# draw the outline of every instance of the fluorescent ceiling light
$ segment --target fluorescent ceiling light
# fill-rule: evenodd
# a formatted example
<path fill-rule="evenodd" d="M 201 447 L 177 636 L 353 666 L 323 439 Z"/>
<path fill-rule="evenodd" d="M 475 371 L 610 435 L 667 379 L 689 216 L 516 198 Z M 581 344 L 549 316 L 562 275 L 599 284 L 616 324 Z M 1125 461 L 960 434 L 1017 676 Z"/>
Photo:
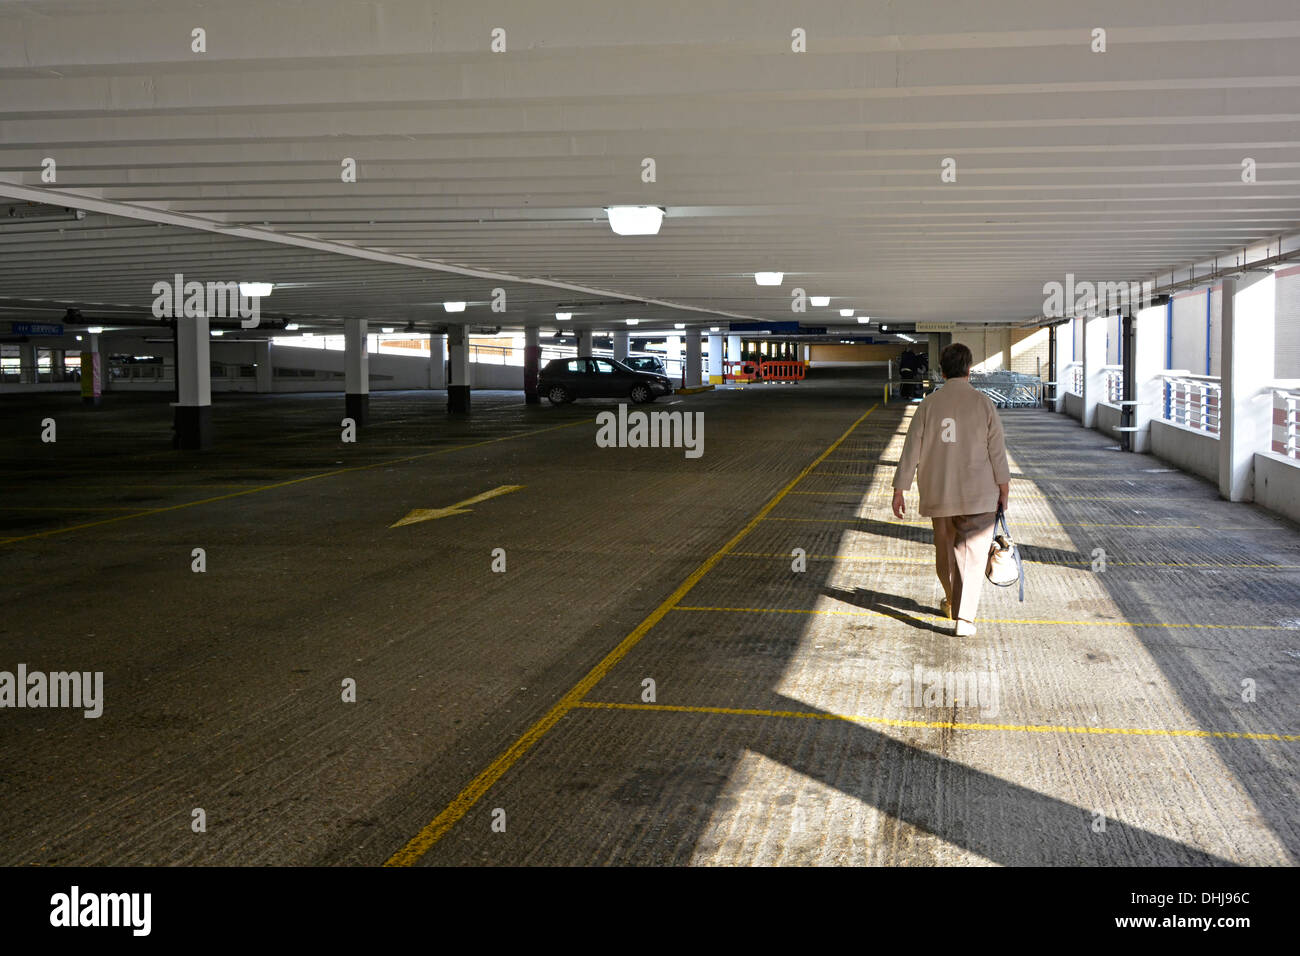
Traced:
<path fill-rule="evenodd" d="M 654 235 L 659 232 L 665 212 L 663 208 L 656 206 L 610 206 L 606 210 L 612 231 L 619 235 Z"/>
<path fill-rule="evenodd" d="M 91 326 L 86 329 L 89 334 L 99 334 L 103 332 L 103 326 Z"/>
<path fill-rule="evenodd" d="M 569 321 L 572 316 L 572 312 L 560 312 L 556 311 L 555 316 L 556 320 L 561 321 Z"/>
<path fill-rule="evenodd" d="M 295 331 L 299 329 L 299 323 L 288 323 L 283 327 L 287 331 Z"/>
<path fill-rule="evenodd" d="M 717 326 L 713 326 L 715 327 L 710 327 L 710 332 L 716 333 L 721 331 L 721 328 Z"/>
<path fill-rule="evenodd" d="M 828 296 L 811 296 L 810 299 L 811 304 L 815 307 L 824 307 L 829 305 L 830 297 Z"/>
<path fill-rule="evenodd" d="M 75 336 L 75 341 L 81 341 L 83 340 L 83 336 L 79 335 Z"/>
<path fill-rule="evenodd" d="M 783 272 L 755 272 L 754 277 L 757 285 L 762 286 L 778 286 L 782 284 L 784 276 Z"/>
<path fill-rule="evenodd" d="M 866 316 L 859 316 L 857 320 L 860 324 L 867 324 L 871 321 L 870 317 Z"/>
<path fill-rule="evenodd" d="M 881 327 L 882 331 L 887 331 L 888 327 L 887 325 L 882 325 Z"/>
<path fill-rule="evenodd" d="M 639 323 L 639 319 L 629 318 L 625 320 L 627 325 L 636 325 Z"/>
<path fill-rule="evenodd" d="M 850 308 L 845 309 L 840 309 L 839 313 L 841 317 L 850 317 L 854 314 L 854 310 Z"/>
<path fill-rule="evenodd" d="M 210 329 L 210 335 L 214 337 L 219 337 L 224 334 L 223 330 L 219 329 Z"/>
<path fill-rule="evenodd" d="M 675 323 L 674 326 L 675 329 L 685 329 L 687 324 L 683 323 Z"/>
<path fill-rule="evenodd" d="M 450 313 L 457 312 L 464 312 L 467 303 L 463 301 L 445 301 L 443 304 L 445 311 Z"/>
<path fill-rule="evenodd" d="M 246 298 L 257 298 L 268 297 L 272 293 L 274 286 L 272 283 L 259 282 L 239 282 L 239 289 L 240 295 Z"/>
<path fill-rule="evenodd" d="M 394 327 L 382 327 L 381 332 L 385 334 L 390 334 L 395 331 Z"/>

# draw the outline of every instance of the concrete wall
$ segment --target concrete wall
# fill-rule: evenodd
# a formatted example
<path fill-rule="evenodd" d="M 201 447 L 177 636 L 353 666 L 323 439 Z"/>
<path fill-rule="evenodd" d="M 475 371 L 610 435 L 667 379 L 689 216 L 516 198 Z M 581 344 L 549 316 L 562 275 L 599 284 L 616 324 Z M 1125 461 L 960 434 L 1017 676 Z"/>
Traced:
<path fill-rule="evenodd" d="M 337 378 L 320 379 L 288 377 L 281 374 L 274 377 L 273 392 L 342 389 L 344 352 L 272 345 L 271 354 L 273 368 L 278 370 L 287 368 L 337 373 Z M 369 353 L 370 391 L 428 388 L 429 384 L 429 359 L 427 355 L 411 356 Z M 470 383 L 473 388 L 523 390 L 523 366 L 470 362 Z M 214 355 L 213 361 L 230 361 Z M 219 388 L 214 381 L 214 390 Z"/>
<path fill-rule="evenodd" d="M 1216 436 L 1161 420 L 1154 420 L 1151 424 L 1151 454 L 1185 471 L 1204 477 L 1217 484 L 1219 473 L 1219 441 Z"/>
<path fill-rule="evenodd" d="M 1254 502 L 1265 508 L 1285 516 L 1300 523 L 1300 462 L 1269 452 L 1256 454 L 1254 458 Z"/>
<path fill-rule="evenodd" d="M 903 351 L 903 345 L 820 343 L 814 343 L 809 345 L 809 361 L 816 364 L 829 363 L 882 363 L 892 359 L 896 364 Z"/>
<path fill-rule="evenodd" d="M 1099 403 L 1097 410 L 1097 430 L 1118 440 L 1123 433 L 1116 430 L 1121 424 L 1121 410 L 1119 406 L 1106 403 Z"/>
<path fill-rule="evenodd" d="M 987 372 L 1009 368 L 1010 360 L 1009 354 L 1012 332 L 1010 328 L 991 328 L 978 327 L 953 333 L 952 341 L 962 343 L 971 349 L 973 360 L 973 372 Z"/>
<path fill-rule="evenodd" d="M 488 364 L 470 363 L 471 384 L 473 388 L 482 389 L 523 389 L 523 367 L 519 366 Z"/>
<path fill-rule="evenodd" d="M 1081 396 L 1073 393 L 1066 392 L 1063 397 L 1064 413 L 1070 417 L 1080 421 L 1082 420 L 1083 408 L 1083 400 Z"/>
<path fill-rule="evenodd" d="M 1049 329 L 1043 328 L 1031 330 L 1013 329 L 1011 333 L 1011 370 L 1018 373 L 1039 376 L 1045 380 L 1050 380 L 1048 367 L 1049 349 Z"/>

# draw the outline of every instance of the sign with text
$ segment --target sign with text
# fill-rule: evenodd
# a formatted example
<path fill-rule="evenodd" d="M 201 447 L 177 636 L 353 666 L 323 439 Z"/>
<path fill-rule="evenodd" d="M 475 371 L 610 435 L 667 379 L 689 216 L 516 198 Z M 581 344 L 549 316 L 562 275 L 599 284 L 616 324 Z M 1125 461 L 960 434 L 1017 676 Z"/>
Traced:
<path fill-rule="evenodd" d="M 11 326 L 12 334 L 32 336 L 62 336 L 65 328 L 60 324 L 40 323 L 12 322 Z"/>

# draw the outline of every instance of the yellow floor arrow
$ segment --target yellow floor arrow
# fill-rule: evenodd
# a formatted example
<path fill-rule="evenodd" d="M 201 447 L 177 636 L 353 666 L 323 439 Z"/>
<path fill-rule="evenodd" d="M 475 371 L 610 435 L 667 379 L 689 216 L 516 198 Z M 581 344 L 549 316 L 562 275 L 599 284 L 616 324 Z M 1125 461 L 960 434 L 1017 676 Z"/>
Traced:
<path fill-rule="evenodd" d="M 458 514 L 469 513 L 472 509 L 466 507 L 494 497 L 514 492 L 522 489 L 526 486 L 512 485 L 504 485 L 444 508 L 432 509 L 416 509 L 411 511 L 402 519 L 389 527 L 393 528 Z"/>

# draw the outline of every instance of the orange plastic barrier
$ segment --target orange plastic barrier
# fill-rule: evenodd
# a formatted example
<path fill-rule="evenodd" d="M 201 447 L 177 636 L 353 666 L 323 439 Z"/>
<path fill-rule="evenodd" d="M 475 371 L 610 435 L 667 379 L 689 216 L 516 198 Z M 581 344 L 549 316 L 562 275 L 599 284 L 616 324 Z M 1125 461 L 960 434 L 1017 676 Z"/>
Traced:
<path fill-rule="evenodd" d="M 759 374 L 759 363 L 751 360 L 736 360 L 724 362 L 724 381 L 751 382 L 758 380 Z"/>
<path fill-rule="evenodd" d="M 760 364 L 759 377 L 765 381 L 799 381 L 805 379 L 806 369 L 806 363 L 802 361 L 766 361 Z"/>

